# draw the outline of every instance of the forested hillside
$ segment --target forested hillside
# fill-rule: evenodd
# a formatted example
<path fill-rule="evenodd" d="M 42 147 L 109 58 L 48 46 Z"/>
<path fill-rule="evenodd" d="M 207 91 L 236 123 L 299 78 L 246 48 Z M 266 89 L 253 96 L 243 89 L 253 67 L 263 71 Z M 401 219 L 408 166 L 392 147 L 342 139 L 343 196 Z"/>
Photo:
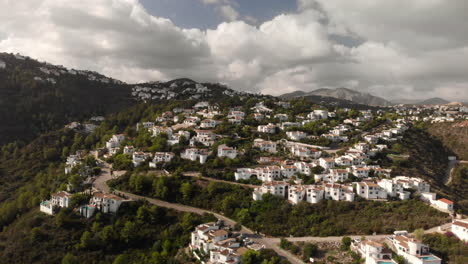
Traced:
<path fill-rule="evenodd" d="M 0 60 L 5 62 L 6 67 L 0 70 L 0 121 L 0 145 L 17 140 L 29 141 L 45 132 L 52 131 L 62 127 L 69 122 L 83 119 L 85 120 L 94 115 L 103 115 L 120 110 L 130 105 L 133 101 L 130 96 L 131 89 L 125 84 L 93 72 L 68 70 L 60 66 L 55 66 L 17 55 L 0 53 Z"/>
<path fill-rule="evenodd" d="M 458 159 L 463 160 L 468 160 L 468 121 L 461 121 L 463 122 L 449 123 L 438 123 L 430 125 L 428 129 L 428 132 L 442 141 L 444 145 L 451 149 L 457 156 Z"/>

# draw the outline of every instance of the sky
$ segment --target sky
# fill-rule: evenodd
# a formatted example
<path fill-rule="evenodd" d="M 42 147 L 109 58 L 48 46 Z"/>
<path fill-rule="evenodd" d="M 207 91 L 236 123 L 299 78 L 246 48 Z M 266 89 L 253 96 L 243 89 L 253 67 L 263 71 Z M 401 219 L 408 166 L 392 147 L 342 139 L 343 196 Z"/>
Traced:
<path fill-rule="evenodd" d="M 54 0 L 0 0 L 0 52 L 17 52 L 44 61 L 72 68 L 93 70 L 130 83 L 188 77 L 200 82 L 218 82 L 228 84 L 232 89 L 277 95 L 298 90 L 309 91 L 320 88 L 346 87 L 390 99 L 422 99 L 440 97 L 450 100 L 468 100 L 468 15 L 468 0 L 210 0 L 84 0 L 76 1 Z"/>

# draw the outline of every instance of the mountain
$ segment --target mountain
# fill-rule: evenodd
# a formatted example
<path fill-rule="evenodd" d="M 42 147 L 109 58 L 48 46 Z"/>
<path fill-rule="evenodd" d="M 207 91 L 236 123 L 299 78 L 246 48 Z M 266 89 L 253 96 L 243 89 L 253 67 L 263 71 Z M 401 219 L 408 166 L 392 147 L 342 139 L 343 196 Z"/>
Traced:
<path fill-rule="evenodd" d="M 95 72 L 67 69 L 63 66 L 53 65 L 16 54 L 0 53 L 0 110 L 0 121 L 0 145 L 16 140 L 28 141 L 43 133 L 57 129 L 72 121 L 87 119 L 94 115 L 104 115 L 121 109 L 135 103 L 131 96 L 131 90 L 129 85 L 117 80 L 107 77 Z"/>
<path fill-rule="evenodd" d="M 289 100 L 295 98 L 295 97 L 299 97 L 307 95 L 307 93 L 303 91 L 297 90 L 299 91 L 296 91 L 289 93 L 284 94 L 280 96 L 280 98 Z"/>
<path fill-rule="evenodd" d="M 430 98 L 425 100 L 419 99 L 399 99 L 392 101 L 392 103 L 397 104 L 419 105 L 442 105 L 450 103 L 450 102 L 444 99 L 437 97 L 433 98 Z"/>
<path fill-rule="evenodd" d="M 334 89 L 322 88 L 309 92 L 304 92 L 298 91 L 280 96 L 281 98 L 288 99 L 296 97 L 313 96 L 331 97 L 339 99 L 346 100 L 356 103 L 374 106 L 388 106 L 392 104 L 383 98 L 377 97 L 367 93 L 363 93 L 353 90 L 346 88 L 338 88 Z"/>
<path fill-rule="evenodd" d="M 215 100 L 225 97 L 271 97 L 235 91 L 221 84 L 213 83 L 201 83 L 185 78 L 164 82 L 156 82 L 133 84 L 128 84 L 92 71 L 69 69 L 59 65 L 54 65 L 17 54 L 0 53 L 0 110 L 0 121 L 0 146 L 17 140 L 27 142 L 44 133 L 58 129 L 73 121 L 87 121 L 90 117 L 104 115 L 121 111 L 130 106 L 140 103 L 157 103 L 158 101 L 171 99 L 178 100 Z"/>
<path fill-rule="evenodd" d="M 432 98 L 422 101 L 421 101 L 415 104 L 422 105 L 442 105 L 450 103 L 451 102 L 444 99 L 436 97 L 437 98 Z"/>

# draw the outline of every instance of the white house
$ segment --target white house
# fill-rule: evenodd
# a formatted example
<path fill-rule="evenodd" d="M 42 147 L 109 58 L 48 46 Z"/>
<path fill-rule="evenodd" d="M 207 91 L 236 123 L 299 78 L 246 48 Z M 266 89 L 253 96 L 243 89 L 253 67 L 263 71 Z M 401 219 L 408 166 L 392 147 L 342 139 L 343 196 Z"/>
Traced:
<path fill-rule="evenodd" d="M 352 165 L 352 159 L 346 156 L 341 156 L 335 159 L 335 164 L 338 166 L 343 166 L 348 167 Z"/>
<path fill-rule="evenodd" d="M 367 240 L 362 241 L 359 239 L 357 239 L 352 242 L 351 247 L 352 250 L 360 254 L 365 260 L 365 264 L 398 264 L 392 258 L 392 254 L 391 250 L 386 247 L 381 243 L 375 241 Z"/>
<path fill-rule="evenodd" d="M 281 171 L 282 172 L 280 167 L 276 166 L 267 166 L 263 167 L 257 168 L 258 174 L 258 179 L 259 179 L 264 182 L 268 182 L 276 180 L 278 180 L 282 175 Z"/>
<path fill-rule="evenodd" d="M 72 195 L 69 193 L 65 191 L 60 191 L 62 192 L 55 193 L 51 195 L 51 199 L 52 205 L 60 207 L 69 207 L 69 205 L 71 198 Z"/>
<path fill-rule="evenodd" d="M 55 213 L 54 208 L 54 206 L 50 200 L 45 200 L 40 203 L 40 211 L 47 214 L 52 215 Z"/>
<path fill-rule="evenodd" d="M 297 204 L 302 201 L 304 200 L 306 194 L 306 190 L 304 186 L 300 185 L 289 186 L 288 197 L 288 201 L 293 204 Z"/>
<path fill-rule="evenodd" d="M 132 146 L 125 146 L 123 150 L 123 154 L 132 155 L 133 155 L 134 151 L 134 147 Z"/>
<path fill-rule="evenodd" d="M 329 184 L 328 183 L 323 185 L 324 189 L 324 198 L 328 200 L 343 201 L 350 201 L 350 202 L 354 201 L 354 196 L 353 187 L 349 185 L 341 184 L 335 184 L 337 183 Z"/>
<path fill-rule="evenodd" d="M 229 238 L 228 232 L 220 227 L 219 223 L 205 223 L 207 224 L 202 224 L 196 227 L 195 231 L 191 235 L 191 242 L 189 247 L 199 259 L 199 255 L 194 250 L 198 250 L 209 254 L 210 258 L 208 263 L 219 264 L 240 264 L 242 255 L 249 250 L 241 245 L 237 238 Z"/>
<path fill-rule="evenodd" d="M 191 148 L 187 149 L 186 149 L 184 153 L 181 153 L 181 158 L 186 159 L 188 159 L 194 161 L 198 161 L 202 164 L 204 164 L 206 161 L 209 154 L 209 151 L 205 149 Z"/>
<path fill-rule="evenodd" d="M 332 169 L 328 170 L 330 171 L 327 178 L 329 182 L 342 182 L 348 179 L 348 171 L 345 169 Z"/>
<path fill-rule="evenodd" d="M 356 185 L 356 191 L 359 196 L 364 198 L 367 199 L 387 199 L 387 192 L 382 188 L 380 186 L 373 182 L 364 181 L 362 182 L 358 182 Z"/>
<path fill-rule="evenodd" d="M 172 136 L 170 136 L 167 142 L 170 145 L 174 145 L 180 143 L 180 141 L 183 137 L 184 138 L 187 140 L 191 139 L 190 138 L 190 132 L 182 130 L 180 130 L 176 132 L 178 133 L 173 133 Z"/>
<path fill-rule="evenodd" d="M 219 121 L 211 119 L 206 119 L 201 121 L 200 126 L 202 128 L 215 128 L 219 123 Z"/>
<path fill-rule="evenodd" d="M 193 250 L 202 250 L 207 253 L 214 247 L 214 243 L 224 240 L 228 238 L 228 232 L 220 228 L 220 226 L 216 223 L 213 222 L 211 223 L 202 224 L 196 227 L 194 232 L 191 233 L 191 239 L 190 248 Z"/>
<path fill-rule="evenodd" d="M 97 210 L 97 206 L 96 205 L 88 204 L 89 205 L 84 205 L 80 207 L 80 215 L 83 217 L 87 218 L 91 218 Z"/>
<path fill-rule="evenodd" d="M 226 157 L 231 159 L 235 159 L 237 156 L 237 150 L 234 148 L 226 146 L 228 145 L 223 144 L 223 145 L 218 146 L 218 151 L 217 153 L 218 157 Z"/>
<path fill-rule="evenodd" d="M 281 174 L 283 177 L 290 178 L 294 175 L 295 175 L 300 172 L 299 171 L 298 168 L 294 165 L 282 165 L 281 168 Z"/>
<path fill-rule="evenodd" d="M 394 180 L 402 184 L 404 188 L 408 189 L 412 188 L 417 190 L 417 191 L 421 193 L 426 192 L 430 192 L 430 186 L 427 182 L 422 179 L 413 177 L 401 176 L 395 176 Z"/>
<path fill-rule="evenodd" d="M 276 133 L 276 128 L 277 128 L 275 124 L 270 123 L 267 125 L 259 125 L 257 129 L 258 132 L 272 134 Z"/>
<path fill-rule="evenodd" d="M 197 123 L 201 120 L 197 117 L 188 117 L 183 121 L 183 125 L 184 124 L 188 126 L 197 126 Z"/>
<path fill-rule="evenodd" d="M 80 157 L 79 155 L 71 155 L 67 157 L 67 160 L 65 166 L 65 174 L 67 174 L 71 173 L 72 169 L 77 166 L 81 164 Z"/>
<path fill-rule="evenodd" d="M 298 172 L 303 174 L 311 176 L 310 175 L 312 174 L 312 170 L 314 166 L 313 164 L 304 162 L 295 162 L 294 165 L 297 168 Z"/>
<path fill-rule="evenodd" d="M 264 151 L 272 153 L 276 153 L 277 151 L 277 143 L 272 141 L 269 141 L 261 139 L 255 139 L 254 142 L 254 147 L 258 148 L 262 151 Z"/>
<path fill-rule="evenodd" d="M 116 213 L 123 202 L 128 201 L 123 198 L 113 194 L 107 193 L 94 193 L 93 197 L 91 199 L 91 203 L 89 204 L 96 206 L 97 209 L 104 213 Z"/>
<path fill-rule="evenodd" d="M 125 135 L 121 134 L 117 134 L 119 135 L 113 135 L 111 139 L 106 143 L 106 148 L 109 150 L 113 148 L 118 148 L 120 147 L 120 143 L 125 140 Z"/>
<path fill-rule="evenodd" d="M 406 192 L 401 184 L 390 179 L 383 179 L 377 182 L 377 183 L 380 187 L 386 191 L 388 196 L 392 197 L 396 197 L 402 200 L 406 200 L 410 198 L 410 192 Z"/>
<path fill-rule="evenodd" d="M 156 168 L 158 163 L 169 163 L 174 158 L 175 154 L 171 152 L 155 152 L 153 160 L 149 163 L 149 167 L 152 168 Z"/>
<path fill-rule="evenodd" d="M 290 132 L 286 132 L 287 137 L 292 140 L 299 141 L 307 137 L 307 133 L 300 131 L 288 131 Z"/>
<path fill-rule="evenodd" d="M 313 112 L 309 113 L 307 117 L 310 119 L 314 120 L 317 119 L 327 119 L 328 117 L 328 111 L 326 110 L 314 110 Z"/>
<path fill-rule="evenodd" d="M 305 186 L 306 190 L 305 197 L 307 202 L 314 204 L 319 202 L 324 199 L 324 195 L 325 191 L 323 187 L 324 186 L 311 185 L 307 185 Z"/>
<path fill-rule="evenodd" d="M 223 264 L 240 264 L 241 262 L 242 255 L 249 250 L 245 247 L 240 247 L 240 243 L 234 238 L 229 238 L 231 239 L 226 239 L 215 243 L 213 248 L 210 252 L 210 263 Z"/>
<path fill-rule="evenodd" d="M 327 170 L 334 167 L 335 166 L 335 162 L 333 158 L 320 158 L 319 161 L 319 165 L 325 169 L 326 170 Z"/>
<path fill-rule="evenodd" d="M 293 155 L 302 159 L 316 159 L 320 157 L 321 155 L 321 151 L 317 150 L 317 149 L 305 146 L 304 146 L 301 144 L 292 144 L 294 145 L 290 145 L 289 149 L 290 151 Z"/>
<path fill-rule="evenodd" d="M 135 167 L 136 167 L 140 165 L 145 162 L 145 161 L 151 157 L 151 153 L 139 152 L 134 152 L 132 155 L 132 162 Z"/>
<path fill-rule="evenodd" d="M 263 195 L 269 193 L 273 195 L 282 197 L 284 198 L 287 193 L 287 189 L 289 185 L 287 182 L 279 181 L 271 181 L 273 182 L 269 182 L 263 183 L 261 187 L 256 187 L 253 192 L 253 199 L 257 201 L 257 200 L 261 200 Z"/>
<path fill-rule="evenodd" d="M 277 115 L 273 116 L 281 122 L 287 121 L 289 118 L 287 114 L 275 114 Z"/>
<path fill-rule="evenodd" d="M 247 180 L 251 178 L 252 177 L 258 177 L 259 172 L 255 169 L 249 168 L 238 168 L 234 175 L 236 181 L 239 180 Z"/>
<path fill-rule="evenodd" d="M 352 168 L 348 168 L 349 171 L 353 173 L 356 177 L 361 178 L 367 178 L 369 175 L 370 170 L 369 168 L 361 167 L 357 167 L 353 166 Z"/>
<path fill-rule="evenodd" d="M 173 132 L 172 128 L 159 126 L 153 126 L 151 129 L 152 134 L 154 137 L 158 136 L 158 135 L 163 133 L 170 137 L 172 136 Z"/>
<path fill-rule="evenodd" d="M 428 246 L 424 244 L 420 241 L 414 238 L 410 237 L 406 235 L 394 235 L 390 238 L 396 250 L 398 255 L 402 256 L 405 260 L 407 264 L 441 264 L 441 259 L 434 255 L 430 253 Z"/>
<path fill-rule="evenodd" d="M 468 242 L 468 220 L 457 220 L 452 223 L 451 228 L 452 233 L 454 234 L 461 240 Z"/>
<path fill-rule="evenodd" d="M 454 208 L 453 209 L 454 203 L 454 202 L 450 200 L 443 198 L 435 201 L 434 206 L 445 211 L 449 212 L 453 212 Z"/>
<path fill-rule="evenodd" d="M 196 130 L 194 131 L 198 134 L 196 136 L 190 139 L 190 145 L 194 147 L 196 142 L 203 144 L 205 146 L 212 146 L 219 137 L 219 136 L 214 133 L 210 130 Z"/>

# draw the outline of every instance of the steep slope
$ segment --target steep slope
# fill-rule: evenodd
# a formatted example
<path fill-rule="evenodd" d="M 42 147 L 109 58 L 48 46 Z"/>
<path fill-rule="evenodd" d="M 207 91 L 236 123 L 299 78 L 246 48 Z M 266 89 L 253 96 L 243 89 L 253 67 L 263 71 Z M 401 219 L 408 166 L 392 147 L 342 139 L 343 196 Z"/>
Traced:
<path fill-rule="evenodd" d="M 436 97 L 437 98 L 432 98 L 422 101 L 421 101 L 415 104 L 422 105 L 442 105 L 450 103 L 450 102 L 444 99 Z"/>
<path fill-rule="evenodd" d="M 458 159 L 464 160 L 468 160 L 468 121 L 462 121 L 464 122 L 450 123 L 441 123 L 431 124 L 428 129 L 429 133 L 436 137 L 443 142 L 443 144 L 449 148 L 457 155 Z"/>
<path fill-rule="evenodd" d="M 295 91 L 290 93 L 283 94 L 279 96 L 280 98 L 288 100 L 292 99 L 296 97 L 300 97 L 306 95 L 307 93 L 303 91 L 297 90 L 299 91 Z"/>
<path fill-rule="evenodd" d="M 16 140 L 28 141 L 42 133 L 59 128 L 71 121 L 87 118 L 93 115 L 102 115 L 119 110 L 133 103 L 129 86 L 121 82 L 104 76 L 94 72 L 73 70 L 69 70 L 61 66 L 56 66 L 41 62 L 25 57 L 0 52 L 0 68 L 0 118 L 0 145 Z"/>
<path fill-rule="evenodd" d="M 156 103 L 170 99 L 179 100 L 218 100 L 222 98 L 235 97 L 239 98 L 244 97 L 272 97 L 235 91 L 222 84 L 212 83 L 201 83 L 188 79 L 178 79 L 166 82 L 156 82 L 136 84 L 129 84 L 107 77 L 95 72 L 67 69 L 62 66 L 53 65 L 18 55 L 0 53 L 0 110 L 0 121 L 0 146 L 16 140 L 27 142 L 43 133 L 58 129 L 72 121 L 84 121 L 95 115 L 104 115 L 120 111 L 139 102 Z"/>
<path fill-rule="evenodd" d="M 388 106 L 392 104 L 384 99 L 367 93 L 363 93 L 353 90 L 346 88 L 341 88 L 331 89 L 323 88 L 319 89 L 309 92 L 300 92 L 300 91 L 280 96 L 280 97 L 285 98 L 297 97 L 314 96 L 331 97 L 343 100 L 347 100 L 355 103 L 368 105 L 375 106 Z"/>

